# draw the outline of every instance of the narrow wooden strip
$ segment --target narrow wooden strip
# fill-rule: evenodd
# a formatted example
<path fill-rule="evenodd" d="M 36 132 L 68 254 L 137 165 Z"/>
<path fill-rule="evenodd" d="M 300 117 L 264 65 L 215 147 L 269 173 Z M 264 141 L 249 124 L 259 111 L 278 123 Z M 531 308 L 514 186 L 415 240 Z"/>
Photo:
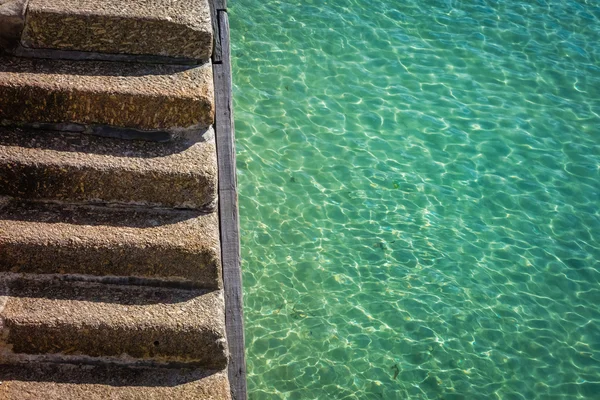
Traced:
<path fill-rule="evenodd" d="M 227 11 L 227 0 L 214 0 L 216 6 L 216 10 L 223 11 Z"/>
<path fill-rule="evenodd" d="M 222 62 L 222 53 L 221 38 L 219 34 L 219 25 L 217 13 L 218 7 L 218 0 L 209 0 L 209 3 L 211 15 L 211 19 L 213 31 L 214 32 L 213 37 L 214 41 L 213 45 L 213 49 L 212 60 L 213 64 L 218 64 Z"/>
<path fill-rule="evenodd" d="M 234 140 L 234 126 L 232 108 L 232 88 L 231 67 L 229 39 L 229 27 L 227 13 L 223 11 L 218 11 L 222 51 L 222 64 L 213 66 L 213 72 L 215 83 L 216 134 L 219 142 L 217 145 L 219 158 L 219 190 L 237 190 L 235 145 Z"/>
<path fill-rule="evenodd" d="M 234 128 L 232 108 L 232 79 L 231 70 L 229 25 L 227 13 L 221 9 L 217 11 L 220 41 L 222 46 L 222 63 L 213 65 L 215 88 L 216 114 L 216 133 L 217 153 L 219 172 L 219 210 L 221 234 L 222 260 L 225 298 L 227 339 L 230 352 L 228 370 L 232 396 L 233 400 L 247 400 L 244 329 L 243 324 L 243 311 L 242 282 L 238 208 Z"/>
<path fill-rule="evenodd" d="M 239 222 L 237 198 L 237 192 L 232 190 L 225 190 L 220 192 L 220 212 L 223 274 L 225 298 L 225 315 L 227 339 L 230 353 L 229 357 L 228 372 L 233 400 L 247 400 L 246 388 L 245 341 L 243 325 L 243 316 L 242 279 L 240 266 L 239 227 Z"/>

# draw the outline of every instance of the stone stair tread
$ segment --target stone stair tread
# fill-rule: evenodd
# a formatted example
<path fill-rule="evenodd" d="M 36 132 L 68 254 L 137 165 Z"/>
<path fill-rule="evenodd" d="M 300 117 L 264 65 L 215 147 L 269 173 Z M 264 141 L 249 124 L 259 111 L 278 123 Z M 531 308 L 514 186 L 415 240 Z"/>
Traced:
<path fill-rule="evenodd" d="M 208 214 L 194 211 L 180 211 L 123 207 L 86 206 L 22 201 L 4 196 L 0 201 L 0 271 L 45 274 L 81 274 L 99 276 L 135 277 L 185 282 L 197 287 L 210 288 L 222 288 L 218 216 L 216 212 Z"/>
<path fill-rule="evenodd" d="M 203 141 L 181 140 L 163 143 L 97 137 L 92 135 L 0 128 L 0 195 L 4 195 L 32 199 L 47 199 L 77 202 L 123 203 L 162 207 L 214 210 L 217 196 L 217 165 L 214 138 Z"/>
<path fill-rule="evenodd" d="M 22 42 L 26 47 L 110 53 L 119 53 L 167 56 L 180 58 L 207 59 L 212 52 L 212 29 L 209 5 L 207 0 L 137 0 L 115 1 L 79 0 L 29 0 Z"/>
<path fill-rule="evenodd" d="M 175 134 L 183 132 L 195 132 L 212 124 L 214 117 L 214 94 L 211 62 L 196 66 L 167 65 L 110 62 L 102 61 L 82 61 L 33 59 L 10 57 L 0 57 L 0 123 L 36 123 L 60 125 L 66 129 L 75 129 L 69 125 L 89 127 L 106 126 L 147 131 L 169 132 Z"/>
<path fill-rule="evenodd" d="M 0 292 L 4 305 L 0 313 L 2 319 L 0 347 L 15 354 L 56 354 L 64 356 L 75 355 L 94 357 L 108 357 L 133 360 L 137 359 L 164 362 L 194 363 L 207 368 L 218 369 L 226 367 L 227 360 L 222 291 L 188 290 L 65 280 L 58 277 L 26 277 L 15 274 L 3 274 L 0 278 Z"/>
<path fill-rule="evenodd" d="M 131 400 L 231 400 L 227 373 L 220 371 L 209 371 L 194 369 L 153 368 L 110 364 L 100 365 L 88 365 L 61 363 L 37 363 L 0 364 L 0 398 L 7 400 L 103 400 L 108 399 Z"/>

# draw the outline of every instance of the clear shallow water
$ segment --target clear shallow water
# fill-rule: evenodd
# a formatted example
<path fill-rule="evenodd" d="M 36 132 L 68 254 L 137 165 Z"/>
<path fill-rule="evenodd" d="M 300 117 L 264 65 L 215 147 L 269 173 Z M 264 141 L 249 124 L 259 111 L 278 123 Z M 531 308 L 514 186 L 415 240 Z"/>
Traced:
<path fill-rule="evenodd" d="M 600 24 L 600 1 L 415 1 L 319 0 L 296 2 L 237 0 L 230 4 L 243 261 L 250 399 L 553 399 L 600 398 Z"/>

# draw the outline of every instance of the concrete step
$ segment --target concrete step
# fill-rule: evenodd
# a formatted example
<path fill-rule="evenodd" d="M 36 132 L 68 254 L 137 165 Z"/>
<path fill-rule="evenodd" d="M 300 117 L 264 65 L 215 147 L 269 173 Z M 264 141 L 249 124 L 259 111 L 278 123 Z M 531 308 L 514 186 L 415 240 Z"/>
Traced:
<path fill-rule="evenodd" d="M 200 131 L 213 123 L 214 109 L 212 70 L 210 63 L 194 66 L 146 64 L 88 61 L 44 60 L 9 57 L 0 57 L 0 123 L 48 124 L 61 129 L 92 131 L 107 127 L 111 127 L 178 134 Z"/>
<path fill-rule="evenodd" d="M 0 278 L 0 295 L 3 299 L 3 307 L 0 313 L 2 324 L 0 328 L 0 349 L 9 353 L 30 355 L 45 354 L 110 358 L 121 360 L 144 360 L 162 362 L 192 363 L 210 369 L 221 369 L 227 366 L 227 354 L 224 323 L 224 303 L 222 291 L 187 290 L 141 286 L 104 284 L 95 282 L 69 281 L 57 277 L 23 276 L 16 274 L 3 274 Z"/>
<path fill-rule="evenodd" d="M 198 212 L 149 209 L 62 205 L 58 204 L 27 202 L 4 197 L 0 199 L 0 271 L 43 274 L 80 274 L 98 276 L 130 277 L 159 280 L 164 283 L 206 288 L 222 288 L 220 256 L 218 213 L 205 214 Z"/>
<path fill-rule="evenodd" d="M 23 46 L 31 48 L 90 52 L 114 54 L 131 54 L 164 56 L 177 58 L 207 60 L 212 52 L 213 37 L 208 0 L 137 0 L 115 1 L 77 0 L 28 0 L 28 4 L 23 0 L 2 0 L 9 5 L 13 5 L 4 14 L 0 13 L 0 25 L 16 25 L 10 31 L 6 28 L 5 41 L 18 42 L 19 38 Z"/>
<path fill-rule="evenodd" d="M 6 400 L 104 400 L 108 399 L 123 400 L 230 400 L 229 385 L 226 373 L 188 369 L 153 368 L 115 365 L 84 365 L 57 363 L 41 363 L 0 364 L 0 398 Z"/>
<path fill-rule="evenodd" d="M 181 140 L 165 143 L 152 143 L 144 141 L 102 138 L 91 135 L 0 128 L 0 195 L 4 195 L 32 199 L 49 199 L 73 202 L 110 203 L 121 203 L 160 207 L 184 208 L 214 211 L 217 199 L 217 164 L 214 137 L 204 141 L 194 140 Z"/>

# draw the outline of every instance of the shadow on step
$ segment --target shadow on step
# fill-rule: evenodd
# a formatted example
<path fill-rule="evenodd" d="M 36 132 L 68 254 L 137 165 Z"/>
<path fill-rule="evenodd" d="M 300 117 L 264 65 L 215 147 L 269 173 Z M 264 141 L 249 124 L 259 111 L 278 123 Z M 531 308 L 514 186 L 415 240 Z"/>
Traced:
<path fill-rule="evenodd" d="M 139 77 L 157 75 L 172 75 L 186 72 L 198 67 L 198 65 L 151 64 L 133 63 L 127 63 L 104 61 L 82 62 L 75 62 L 68 60 L 54 60 L 44 59 L 22 58 L 6 56 L 0 57 L 0 73 L 25 74 L 39 75 L 41 80 L 52 79 L 56 79 L 55 75 L 88 76 Z"/>
<path fill-rule="evenodd" d="M 116 137 L 111 134 L 90 134 L 57 130 L 39 128 L 11 127 L 0 127 L 0 146 L 7 146 L 47 150 L 72 153 L 93 154 L 118 158 L 138 159 L 151 159 L 167 157 L 185 152 L 198 143 L 206 142 L 215 136 L 211 128 L 202 130 L 197 133 L 187 134 L 181 138 L 170 140 L 171 134 L 163 133 L 168 137 L 168 141 L 157 139 L 156 141 L 140 139 L 136 140 Z M 155 132 L 138 132 L 142 134 L 152 136 L 159 135 Z M 122 129 L 116 128 L 120 133 Z M 110 128 L 104 127 L 105 131 Z"/>
<path fill-rule="evenodd" d="M 66 224 L 79 226 L 100 227 L 104 226 L 111 227 L 138 228 L 138 229 L 151 228 L 159 229 L 164 226 L 182 224 L 193 224 L 195 228 L 202 229 L 202 217 L 211 215 L 213 210 L 180 210 L 160 209 L 131 206 L 127 207 L 92 205 L 79 205 L 37 202 L 23 201 L 16 199 L 11 199 L 2 204 L 2 199 L 0 195 L 0 220 L 15 221 L 49 224 Z M 183 225 L 180 229 L 186 229 Z M 134 234 L 133 230 L 128 234 Z"/>
<path fill-rule="evenodd" d="M 158 368 L 131 366 L 124 366 L 113 364 L 104 364 L 96 365 L 34 362 L 34 363 L 0 364 L 0 381 L 8 384 L 12 381 L 45 382 L 104 385 L 122 387 L 126 386 L 167 387 L 172 387 L 192 382 L 204 380 L 219 373 L 217 371 L 208 371 L 196 369 L 172 368 Z"/>
<path fill-rule="evenodd" d="M 4 296 L 22 299 L 42 299 L 76 301 L 96 303 L 116 304 L 130 306 L 141 306 L 163 304 L 175 304 L 193 301 L 200 302 L 204 299 L 209 299 L 215 296 L 212 290 L 194 289 L 182 289 L 165 287 L 145 286 L 135 286 L 119 284 L 109 284 L 96 282 L 94 278 L 84 278 L 78 281 L 72 279 L 68 276 L 52 275 L 29 275 L 25 278 L 15 274 L 0 274 L 0 296 Z"/>

